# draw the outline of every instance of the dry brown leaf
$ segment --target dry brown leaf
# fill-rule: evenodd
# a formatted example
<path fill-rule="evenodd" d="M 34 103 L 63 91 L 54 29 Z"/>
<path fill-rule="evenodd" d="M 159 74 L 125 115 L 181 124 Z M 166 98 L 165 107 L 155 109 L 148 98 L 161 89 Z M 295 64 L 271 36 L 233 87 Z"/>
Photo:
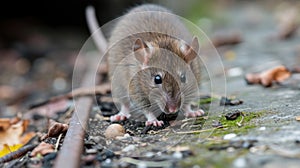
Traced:
<path fill-rule="evenodd" d="M 63 124 L 55 121 L 51 119 L 49 120 L 48 133 L 46 135 L 42 136 L 41 140 L 42 139 L 43 140 L 47 138 L 48 137 L 56 137 L 60 135 L 58 134 L 64 133 L 68 130 L 68 126 L 67 124 Z"/>
<path fill-rule="evenodd" d="M 34 133 L 28 133 L 24 134 L 28 126 L 29 122 L 29 120 L 22 120 L 14 118 L 12 119 L 11 119 L 4 118 L 0 119 L 0 151 L 3 147 L 3 145 L 14 146 L 12 145 L 20 144 L 24 145 L 26 143 L 36 134 Z"/>
<path fill-rule="evenodd" d="M 0 132 L 5 131 L 11 126 L 10 119 L 8 118 L 0 118 Z"/>
<path fill-rule="evenodd" d="M 252 74 L 251 73 L 246 75 L 245 78 L 248 84 L 260 84 L 266 87 L 267 87 L 271 86 L 273 82 L 282 82 L 287 79 L 291 76 L 291 72 L 284 66 L 281 65 L 271 69 L 264 71 L 260 73 Z"/>
<path fill-rule="evenodd" d="M 45 155 L 49 153 L 55 152 L 54 151 L 54 145 L 43 142 L 42 142 L 35 148 L 34 148 L 30 155 L 30 156 L 34 157 L 38 155 L 38 154 Z"/>
<path fill-rule="evenodd" d="M 68 125 L 66 124 L 59 123 L 53 120 L 50 120 L 49 128 L 48 133 L 47 133 L 49 137 L 55 137 L 62 133 L 65 133 L 68 129 Z"/>

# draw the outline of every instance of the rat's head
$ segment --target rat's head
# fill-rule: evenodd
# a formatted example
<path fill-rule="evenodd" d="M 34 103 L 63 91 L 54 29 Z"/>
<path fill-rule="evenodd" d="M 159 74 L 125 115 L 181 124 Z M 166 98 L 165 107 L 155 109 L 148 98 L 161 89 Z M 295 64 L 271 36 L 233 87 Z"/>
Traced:
<path fill-rule="evenodd" d="M 197 88 L 198 86 L 193 73 L 191 70 L 190 63 L 196 58 L 197 54 L 196 52 L 199 46 L 197 38 L 194 38 L 191 46 L 188 45 L 177 40 L 170 43 L 164 43 L 168 45 L 166 48 L 160 45 L 145 42 L 140 39 L 137 39 L 134 46 L 135 56 L 142 66 L 140 71 L 136 75 L 137 81 L 141 81 L 143 86 L 141 91 L 148 99 L 152 106 L 155 105 L 162 111 L 168 114 L 170 113 L 174 113 L 181 109 L 183 105 L 189 102 L 193 94 L 197 92 Z"/>

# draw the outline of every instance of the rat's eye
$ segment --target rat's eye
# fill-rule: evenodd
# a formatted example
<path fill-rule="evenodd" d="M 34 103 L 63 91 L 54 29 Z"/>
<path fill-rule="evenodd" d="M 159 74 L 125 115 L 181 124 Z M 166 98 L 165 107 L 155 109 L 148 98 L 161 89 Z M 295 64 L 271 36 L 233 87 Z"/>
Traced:
<path fill-rule="evenodd" d="M 154 79 L 155 84 L 161 84 L 162 83 L 162 79 L 160 75 L 156 75 Z"/>
<path fill-rule="evenodd" d="M 184 73 L 180 75 L 180 79 L 182 83 L 185 83 L 186 81 L 186 75 Z"/>

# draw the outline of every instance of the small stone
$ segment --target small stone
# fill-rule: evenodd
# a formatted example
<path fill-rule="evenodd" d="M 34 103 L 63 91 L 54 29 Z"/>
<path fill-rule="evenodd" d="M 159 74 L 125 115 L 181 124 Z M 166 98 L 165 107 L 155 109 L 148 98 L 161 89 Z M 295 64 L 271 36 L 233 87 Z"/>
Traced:
<path fill-rule="evenodd" d="M 97 153 L 97 149 L 87 149 L 86 152 L 88 154 L 93 154 Z"/>
<path fill-rule="evenodd" d="M 105 160 L 106 165 L 107 164 L 109 164 L 113 161 L 109 158 Z"/>
<path fill-rule="evenodd" d="M 233 163 L 234 167 L 241 168 L 243 168 L 247 166 L 247 164 L 245 158 L 240 158 L 236 159 Z"/>
<path fill-rule="evenodd" d="M 235 150 L 235 148 L 233 147 L 228 147 L 226 151 L 229 152 L 234 152 Z"/>
<path fill-rule="evenodd" d="M 232 68 L 227 71 L 227 74 L 230 78 L 231 77 L 241 76 L 243 74 L 243 70 L 239 67 L 236 67 Z"/>
<path fill-rule="evenodd" d="M 147 164 L 144 162 L 140 162 L 137 164 L 137 168 L 147 168 Z"/>
<path fill-rule="evenodd" d="M 228 105 L 233 106 L 242 104 L 244 102 L 242 100 L 234 99 L 230 99 L 226 97 L 222 97 L 220 101 L 220 105 L 223 106 L 227 106 Z"/>
<path fill-rule="evenodd" d="M 131 144 L 132 145 L 129 145 L 122 150 L 123 152 L 127 152 L 135 150 L 136 146 Z"/>
<path fill-rule="evenodd" d="M 175 152 L 174 152 L 172 156 L 174 157 L 172 158 L 178 159 L 182 159 L 183 158 L 183 154 L 181 152 L 177 151 Z"/>
<path fill-rule="evenodd" d="M 125 132 L 125 130 L 123 126 L 119 124 L 111 124 L 111 125 L 106 128 L 108 129 L 106 129 L 104 134 L 106 138 L 113 139 L 117 137 L 118 136 L 124 136 Z"/>
<path fill-rule="evenodd" d="M 259 131 L 265 131 L 266 129 L 266 127 L 261 127 L 260 126 Z"/>
<path fill-rule="evenodd" d="M 229 133 L 231 134 L 227 134 L 222 138 L 225 140 L 229 140 L 235 138 L 237 135 L 233 133 Z"/>
<path fill-rule="evenodd" d="M 145 157 L 150 158 L 156 155 L 154 154 L 156 153 L 151 152 L 147 152 L 145 155 Z"/>
<path fill-rule="evenodd" d="M 241 114 L 242 113 L 238 110 L 234 111 L 236 112 L 231 112 L 226 114 L 225 117 L 227 120 L 234 120 L 238 118 Z"/>

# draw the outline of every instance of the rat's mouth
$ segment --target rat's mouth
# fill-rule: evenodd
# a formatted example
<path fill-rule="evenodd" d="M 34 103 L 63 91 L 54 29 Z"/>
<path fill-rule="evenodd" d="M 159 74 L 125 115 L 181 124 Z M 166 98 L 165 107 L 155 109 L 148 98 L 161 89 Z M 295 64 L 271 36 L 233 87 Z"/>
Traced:
<path fill-rule="evenodd" d="M 180 108 L 175 104 L 173 103 L 166 103 L 165 107 L 163 111 L 167 114 L 173 114 L 178 112 Z"/>

